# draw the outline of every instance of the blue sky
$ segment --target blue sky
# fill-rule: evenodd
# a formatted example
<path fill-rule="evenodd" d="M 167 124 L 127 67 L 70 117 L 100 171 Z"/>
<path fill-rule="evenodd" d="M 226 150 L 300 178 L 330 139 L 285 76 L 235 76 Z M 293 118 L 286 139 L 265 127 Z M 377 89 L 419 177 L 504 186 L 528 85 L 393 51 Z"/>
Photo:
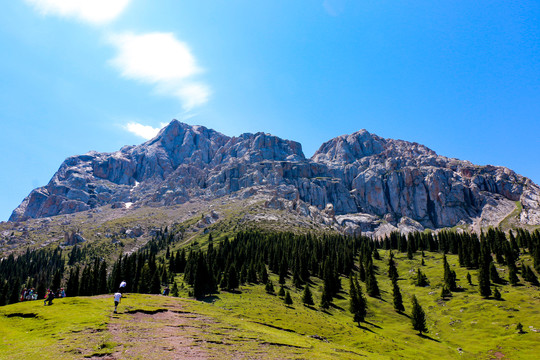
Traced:
<path fill-rule="evenodd" d="M 540 3 L 536 1 L 422 1 L 284 0 L 262 1 L 243 0 L 189 1 L 167 0 L 14 0 L 4 2 L 0 14 L 0 85 L 0 220 L 7 220 L 12 211 L 33 188 L 45 185 L 66 157 L 91 151 L 112 152 L 127 144 L 138 144 L 172 118 L 215 129 L 229 136 L 261 131 L 301 142 L 306 156 L 310 157 L 325 140 L 364 128 L 380 136 L 423 143 L 442 155 L 469 160 L 474 163 L 506 166 L 540 184 Z"/>

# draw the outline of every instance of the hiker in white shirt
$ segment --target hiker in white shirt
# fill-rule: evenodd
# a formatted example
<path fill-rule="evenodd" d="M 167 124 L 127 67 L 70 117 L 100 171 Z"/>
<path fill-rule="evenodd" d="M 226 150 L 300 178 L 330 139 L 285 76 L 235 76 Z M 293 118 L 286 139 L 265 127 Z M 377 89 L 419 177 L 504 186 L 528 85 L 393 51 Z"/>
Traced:
<path fill-rule="evenodd" d="M 123 294 L 125 292 L 127 284 L 125 280 L 121 282 L 119 286 L 119 292 Z"/>
<path fill-rule="evenodd" d="M 121 300 L 122 294 L 119 292 L 118 292 L 114 294 L 114 305 L 115 303 L 114 313 L 117 313 L 117 307 Z"/>

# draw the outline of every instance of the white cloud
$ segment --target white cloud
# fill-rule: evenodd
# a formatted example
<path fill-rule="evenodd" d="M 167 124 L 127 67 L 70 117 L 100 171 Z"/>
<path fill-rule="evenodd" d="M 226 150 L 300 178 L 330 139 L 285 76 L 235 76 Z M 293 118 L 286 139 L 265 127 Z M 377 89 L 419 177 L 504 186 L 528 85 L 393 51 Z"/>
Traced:
<path fill-rule="evenodd" d="M 174 34 L 154 32 L 140 35 L 129 33 L 111 35 L 109 39 L 112 44 L 116 46 L 118 53 L 110 62 L 124 77 L 137 80 L 156 85 L 158 93 L 178 97 L 182 103 L 184 110 L 190 110 L 207 102 L 211 92 L 208 86 L 200 82 L 194 82 L 189 79 L 203 71 L 198 65 L 188 46 L 175 38 Z"/>
<path fill-rule="evenodd" d="M 207 102 L 209 97 L 211 93 L 209 87 L 204 84 L 200 83 L 191 83 L 182 86 L 174 93 L 182 100 L 184 110 L 188 111 Z"/>
<path fill-rule="evenodd" d="M 125 130 L 126 130 L 134 134 L 147 140 L 151 139 L 157 135 L 160 129 L 161 128 L 155 128 L 151 126 L 145 125 L 135 122 L 131 122 L 129 123 L 128 123 L 124 126 Z"/>
<path fill-rule="evenodd" d="M 88 22 L 97 24 L 109 22 L 117 18 L 125 9 L 131 0 L 24 0 L 33 6 L 36 10 L 45 15 L 51 14 L 66 17 L 73 17 Z"/>

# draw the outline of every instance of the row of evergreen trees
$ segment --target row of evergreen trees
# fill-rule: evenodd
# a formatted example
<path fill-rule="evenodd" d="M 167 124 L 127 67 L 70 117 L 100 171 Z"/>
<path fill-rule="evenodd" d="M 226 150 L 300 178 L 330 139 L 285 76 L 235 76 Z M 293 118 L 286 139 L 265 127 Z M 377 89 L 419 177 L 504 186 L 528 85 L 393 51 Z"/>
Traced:
<path fill-rule="evenodd" d="M 185 249 L 170 251 L 183 236 L 182 229 L 171 231 L 167 229 L 158 232 L 143 248 L 132 254 L 120 256 L 110 269 L 103 258 L 87 259 L 87 250 L 76 245 L 70 250 L 68 258 L 69 274 L 64 274 L 65 268 L 61 249 L 28 251 L 17 258 L 12 255 L 0 262 L 0 305 L 17 301 L 22 288 L 37 288 L 39 297 L 44 294 L 47 287 L 58 288 L 65 277 L 66 292 L 69 296 L 101 294 L 114 291 L 122 280 L 127 280 L 129 292 L 159 293 L 161 284 L 170 284 L 175 274 L 184 273 L 185 282 L 193 287 L 193 295 L 198 298 L 214 293 L 219 289 L 233 291 L 245 283 L 268 283 L 268 269 L 278 275 L 280 284 L 284 284 L 287 277 L 292 278 L 292 283 L 298 288 L 310 283 L 313 276 L 323 280 L 322 307 L 327 309 L 341 288 L 341 277 L 356 273 L 359 281 L 365 282 L 367 295 L 374 297 L 380 296 L 373 259 L 380 259 L 377 249 L 383 248 L 407 253 L 409 258 L 413 258 L 417 252 L 436 251 L 458 255 L 460 266 L 479 270 L 480 293 L 486 297 L 491 295 L 490 282 L 501 283 L 507 281 L 498 277 L 492 255 L 497 263 L 507 265 L 509 269 L 509 283 L 514 284 L 518 283 L 516 261 L 521 252 L 529 252 L 534 260 L 534 267 L 538 271 L 540 264 L 540 231 L 531 233 L 520 229 L 507 235 L 500 230 L 491 229 L 479 235 L 446 231 L 438 233 L 413 233 L 406 235 L 393 233 L 381 240 L 374 240 L 365 236 L 323 235 L 246 231 L 238 233 L 232 240 L 225 238 L 215 248 L 211 234 L 205 251 L 192 248 L 187 254 Z M 447 291 L 456 291 L 455 272 L 451 271 L 444 257 L 444 281 Z M 521 271 L 523 278 L 536 286 L 538 281 L 532 269 L 523 264 Z M 394 294 L 399 292 L 396 280 L 398 275 L 391 255 L 388 273 L 395 285 Z M 424 286 L 427 280 L 419 269 L 417 274 L 419 286 Z"/>

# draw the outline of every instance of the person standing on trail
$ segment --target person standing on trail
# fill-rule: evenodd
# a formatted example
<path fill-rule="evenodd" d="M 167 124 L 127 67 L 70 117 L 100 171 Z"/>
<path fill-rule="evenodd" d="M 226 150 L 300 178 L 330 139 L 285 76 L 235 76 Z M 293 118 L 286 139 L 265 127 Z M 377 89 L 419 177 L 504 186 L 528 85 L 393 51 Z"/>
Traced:
<path fill-rule="evenodd" d="M 122 293 L 118 292 L 117 291 L 114 295 L 114 305 L 115 303 L 114 313 L 117 313 L 117 307 L 120 302 L 122 297 Z"/>
<path fill-rule="evenodd" d="M 122 295 L 124 293 L 126 288 L 127 284 L 125 280 L 124 280 L 120 283 L 119 287 L 119 291 Z"/>

